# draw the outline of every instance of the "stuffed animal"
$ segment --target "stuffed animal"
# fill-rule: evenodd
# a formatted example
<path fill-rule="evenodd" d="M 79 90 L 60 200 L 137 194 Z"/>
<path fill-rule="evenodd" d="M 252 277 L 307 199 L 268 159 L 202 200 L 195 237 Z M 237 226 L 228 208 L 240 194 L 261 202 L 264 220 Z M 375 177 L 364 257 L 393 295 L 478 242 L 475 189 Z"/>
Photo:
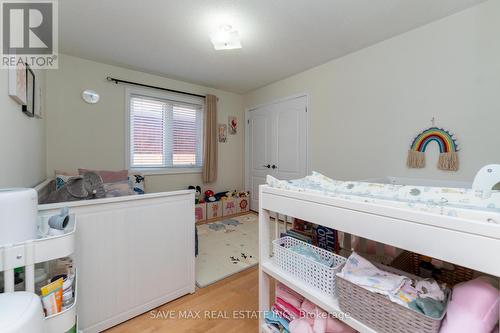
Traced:
<path fill-rule="evenodd" d="M 217 192 L 219 193 L 215 194 L 216 201 L 220 201 L 224 198 L 226 197 L 226 192 Z"/>
<path fill-rule="evenodd" d="M 106 194 L 102 179 L 96 172 L 88 172 L 80 176 L 71 177 L 60 189 L 50 194 L 47 200 L 47 203 L 51 203 L 93 199 L 105 197 Z"/>
<path fill-rule="evenodd" d="M 189 188 L 187 189 L 191 190 L 195 190 L 195 204 L 203 203 L 204 202 L 202 198 L 201 200 L 201 187 L 199 186 L 195 186 L 191 185 L 187 187 Z"/>
<path fill-rule="evenodd" d="M 240 192 L 239 192 L 237 196 L 241 198 L 245 198 L 249 196 L 250 194 L 250 192 L 248 191 L 244 192 L 246 191 L 242 191 Z"/>
<path fill-rule="evenodd" d="M 208 202 L 213 202 L 217 201 L 217 200 L 213 191 L 212 190 L 208 190 L 206 191 L 205 192 L 205 201 Z"/>

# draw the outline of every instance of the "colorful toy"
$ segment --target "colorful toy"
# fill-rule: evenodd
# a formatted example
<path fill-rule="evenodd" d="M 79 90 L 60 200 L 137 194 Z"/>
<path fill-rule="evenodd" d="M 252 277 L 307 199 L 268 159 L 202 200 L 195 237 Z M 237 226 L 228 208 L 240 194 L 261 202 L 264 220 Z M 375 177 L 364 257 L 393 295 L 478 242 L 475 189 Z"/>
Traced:
<path fill-rule="evenodd" d="M 438 166 L 440 170 L 457 171 L 459 167 L 458 152 L 459 151 L 456 139 L 452 133 L 444 129 L 436 127 L 430 127 L 419 134 L 413 141 L 410 150 L 408 151 L 407 164 L 408 168 L 421 168 L 425 167 L 425 152 L 429 143 L 434 142 L 438 144 L 440 151 Z"/>
<path fill-rule="evenodd" d="M 241 191 L 237 193 L 237 197 L 242 198 L 248 198 L 250 194 L 250 192 L 248 191 Z"/>
<path fill-rule="evenodd" d="M 213 202 L 217 201 L 216 196 L 215 198 L 214 193 L 212 190 L 208 190 L 204 192 L 205 196 L 205 201 L 208 202 Z"/>
<path fill-rule="evenodd" d="M 226 193 L 228 192 L 219 192 L 215 194 L 216 201 L 219 201 L 226 197 Z"/>
<path fill-rule="evenodd" d="M 203 203 L 204 202 L 203 199 L 200 199 L 201 195 L 201 187 L 199 186 L 195 186 L 191 185 L 187 187 L 189 188 L 187 189 L 191 190 L 195 190 L 195 204 Z"/>

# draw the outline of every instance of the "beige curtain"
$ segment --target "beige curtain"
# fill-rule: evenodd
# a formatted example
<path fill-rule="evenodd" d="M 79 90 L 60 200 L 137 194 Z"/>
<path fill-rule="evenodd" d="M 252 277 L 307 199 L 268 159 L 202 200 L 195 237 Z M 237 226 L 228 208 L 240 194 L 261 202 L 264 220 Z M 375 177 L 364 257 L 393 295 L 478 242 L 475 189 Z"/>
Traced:
<path fill-rule="evenodd" d="M 216 181 L 217 177 L 217 97 L 213 95 L 207 95 L 205 101 L 204 133 L 204 151 L 202 179 L 204 183 L 212 183 Z"/>

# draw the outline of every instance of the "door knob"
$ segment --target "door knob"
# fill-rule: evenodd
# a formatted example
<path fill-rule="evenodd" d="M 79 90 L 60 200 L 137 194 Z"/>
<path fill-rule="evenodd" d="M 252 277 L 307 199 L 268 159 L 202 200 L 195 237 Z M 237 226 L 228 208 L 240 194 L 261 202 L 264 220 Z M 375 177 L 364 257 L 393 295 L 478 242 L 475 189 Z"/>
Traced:
<path fill-rule="evenodd" d="M 272 169 L 277 169 L 277 166 L 273 164 L 272 167 Z"/>
<path fill-rule="evenodd" d="M 270 164 L 266 165 L 263 165 L 263 167 L 268 168 L 268 169 L 272 167 L 271 166 Z"/>

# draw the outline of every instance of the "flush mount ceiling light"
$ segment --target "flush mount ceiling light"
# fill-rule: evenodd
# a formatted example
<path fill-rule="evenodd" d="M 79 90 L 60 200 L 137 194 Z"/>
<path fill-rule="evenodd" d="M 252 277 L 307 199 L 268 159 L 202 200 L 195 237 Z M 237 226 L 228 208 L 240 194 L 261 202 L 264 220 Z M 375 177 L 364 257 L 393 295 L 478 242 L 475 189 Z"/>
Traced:
<path fill-rule="evenodd" d="M 238 49 L 242 48 L 241 42 L 239 38 L 239 34 L 237 30 L 233 29 L 231 25 L 221 25 L 210 37 L 212 43 L 216 51 L 217 50 L 225 50 Z"/>

